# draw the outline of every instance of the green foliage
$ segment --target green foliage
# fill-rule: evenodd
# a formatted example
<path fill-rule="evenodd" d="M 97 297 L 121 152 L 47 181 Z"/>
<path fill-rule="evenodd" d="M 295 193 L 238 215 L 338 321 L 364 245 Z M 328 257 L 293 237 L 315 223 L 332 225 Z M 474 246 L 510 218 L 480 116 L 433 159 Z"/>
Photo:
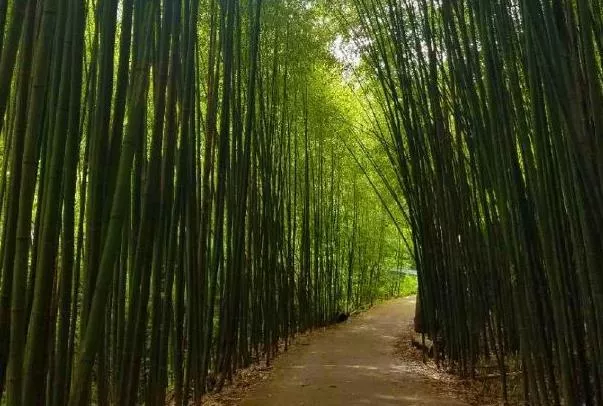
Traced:
<path fill-rule="evenodd" d="M 402 281 L 400 285 L 399 295 L 404 297 L 417 294 L 418 292 L 418 279 L 413 276 L 405 276 Z"/>
<path fill-rule="evenodd" d="M 384 189 L 396 173 L 382 168 L 388 157 L 370 138 L 366 107 L 344 78 L 344 69 L 332 53 L 332 20 L 323 4 L 308 1 L 214 0 L 17 0 L 9 3 L 0 1 L 0 165 L 4 174 L 0 182 L 0 401 L 13 405 L 165 405 L 168 392 L 178 406 L 197 400 L 208 390 L 219 390 L 237 370 L 263 357 L 270 362 L 283 343 L 299 332 L 327 324 L 338 310 L 359 308 L 408 291 L 407 283 L 387 270 L 414 262 L 400 236 L 408 237 L 408 227 L 386 207 L 398 204 Z M 372 149 L 368 160 L 364 148 Z"/>
<path fill-rule="evenodd" d="M 343 25 L 341 37 L 354 41 L 365 62 L 356 68 L 357 80 L 371 96 L 368 100 L 375 125 L 375 136 L 387 156 L 395 175 L 383 173 L 384 184 L 392 178 L 396 186 L 386 188 L 410 227 L 419 279 L 422 325 L 429 335 L 444 342 L 448 366 L 464 376 L 474 376 L 481 357 L 497 362 L 505 397 L 508 389 L 508 365 L 520 365 L 526 404 L 599 404 L 603 402 L 603 355 L 601 344 L 603 281 L 601 274 L 603 199 L 601 179 L 603 156 L 600 146 L 603 91 L 602 48 L 600 38 L 603 18 L 601 1 L 498 0 L 420 1 L 356 0 L 336 2 L 333 7 Z M 370 157 L 371 145 L 362 150 Z"/>

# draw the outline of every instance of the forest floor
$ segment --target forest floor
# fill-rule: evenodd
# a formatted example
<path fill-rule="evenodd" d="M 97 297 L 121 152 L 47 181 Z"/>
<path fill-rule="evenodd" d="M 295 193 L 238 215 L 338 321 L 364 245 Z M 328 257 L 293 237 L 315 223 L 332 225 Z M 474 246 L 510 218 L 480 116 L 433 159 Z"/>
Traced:
<path fill-rule="evenodd" d="M 420 353 L 410 345 L 415 301 L 414 296 L 390 301 L 377 305 L 368 311 L 351 318 L 347 322 L 298 337 L 295 344 L 277 358 L 271 367 L 255 367 L 243 373 L 230 388 L 226 388 L 223 392 L 209 397 L 204 404 L 215 405 L 269 406 L 280 406 L 381 405 L 385 406 L 402 405 L 474 405 L 499 404 L 496 400 L 477 393 L 474 386 L 440 370 L 430 363 L 424 364 Z"/>

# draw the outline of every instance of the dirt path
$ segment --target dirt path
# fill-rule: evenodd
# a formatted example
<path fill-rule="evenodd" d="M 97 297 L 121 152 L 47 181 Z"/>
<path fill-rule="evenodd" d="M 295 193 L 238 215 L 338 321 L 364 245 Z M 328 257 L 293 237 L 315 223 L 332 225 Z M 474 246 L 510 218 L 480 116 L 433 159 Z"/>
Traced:
<path fill-rule="evenodd" d="M 394 344 L 397 337 L 414 315 L 414 298 L 406 298 L 391 301 L 377 306 L 363 314 L 313 337 L 304 345 L 298 345 L 277 359 L 271 378 L 252 389 L 240 405 L 247 406 L 293 406 L 298 405 L 311 406 L 348 405 L 467 405 L 462 402 L 438 393 L 438 388 L 427 378 L 418 376 L 408 364 L 394 355 Z"/>

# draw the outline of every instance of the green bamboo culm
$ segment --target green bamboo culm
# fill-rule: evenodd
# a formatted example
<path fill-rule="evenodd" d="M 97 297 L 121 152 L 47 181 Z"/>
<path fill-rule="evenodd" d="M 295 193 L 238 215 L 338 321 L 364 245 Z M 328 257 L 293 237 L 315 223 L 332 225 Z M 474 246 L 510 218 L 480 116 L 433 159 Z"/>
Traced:
<path fill-rule="evenodd" d="M 603 166 L 600 145 L 603 78 L 600 37 L 603 20 L 600 1 L 498 0 L 420 1 L 353 0 L 353 12 L 344 17 L 348 26 L 359 27 L 361 48 L 376 86 L 371 87 L 377 117 L 387 124 L 380 136 L 407 202 L 418 269 L 422 322 L 426 333 L 446 346 L 442 349 L 450 366 L 462 375 L 473 376 L 481 356 L 495 356 L 506 396 L 509 370 L 511 362 L 522 371 L 525 400 L 530 404 L 600 404 L 603 400 L 602 312 L 601 235 L 603 215 L 601 173 Z"/>
<path fill-rule="evenodd" d="M 305 1 L 213 0 L 0 0 L 0 165 L 3 175 L 0 180 L 0 405 L 136 405 L 193 404 L 232 381 L 237 371 L 258 362 L 270 364 L 296 334 L 329 324 L 339 312 L 353 311 L 398 294 L 400 278 L 387 270 L 411 259 L 399 253 L 399 234 L 373 193 L 364 173 L 348 155 L 340 135 L 349 131 L 341 116 L 353 117 L 340 93 L 350 96 L 327 45 L 333 38 L 326 27 L 313 23 L 326 15 L 325 9 Z"/>

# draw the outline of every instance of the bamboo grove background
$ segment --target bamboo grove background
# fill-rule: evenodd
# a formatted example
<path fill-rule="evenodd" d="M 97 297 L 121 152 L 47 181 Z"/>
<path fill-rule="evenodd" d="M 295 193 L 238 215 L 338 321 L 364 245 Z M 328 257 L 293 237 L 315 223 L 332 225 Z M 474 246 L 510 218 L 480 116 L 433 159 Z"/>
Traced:
<path fill-rule="evenodd" d="M 398 176 L 398 183 L 405 196 L 419 274 L 419 287 L 424 332 L 440 341 L 449 366 L 462 375 L 473 376 L 481 358 L 492 359 L 498 364 L 503 387 L 507 391 L 507 373 L 520 366 L 524 399 L 531 405 L 594 405 L 603 403 L 603 176 L 602 122 L 603 116 L 603 3 L 599 0 L 358 0 L 338 4 L 338 12 L 367 61 L 366 75 L 375 78 L 376 87 L 367 86 L 377 121 L 383 124 L 377 134 Z"/>
<path fill-rule="evenodd" d="M 350 311 L 400 292 L 400 281 L 387 273 L 389 268 L 410 262 L 380 205 L 338 138 L 348 130 L 336 120 L 347 113 L 335 101 L 346 90 L 333 84 L 338 75 L 313 11 L 304 1 L 264 2 L 260 0 L 0 0 L 0 234 L 0 405 L 163 405 L 169 399 L 178 406 L 200 398 L 207 390 L 220 389 L 236 370 L 262 358 L 268 362 L 295 333 L 331 322 L 336 311 Z"/>

